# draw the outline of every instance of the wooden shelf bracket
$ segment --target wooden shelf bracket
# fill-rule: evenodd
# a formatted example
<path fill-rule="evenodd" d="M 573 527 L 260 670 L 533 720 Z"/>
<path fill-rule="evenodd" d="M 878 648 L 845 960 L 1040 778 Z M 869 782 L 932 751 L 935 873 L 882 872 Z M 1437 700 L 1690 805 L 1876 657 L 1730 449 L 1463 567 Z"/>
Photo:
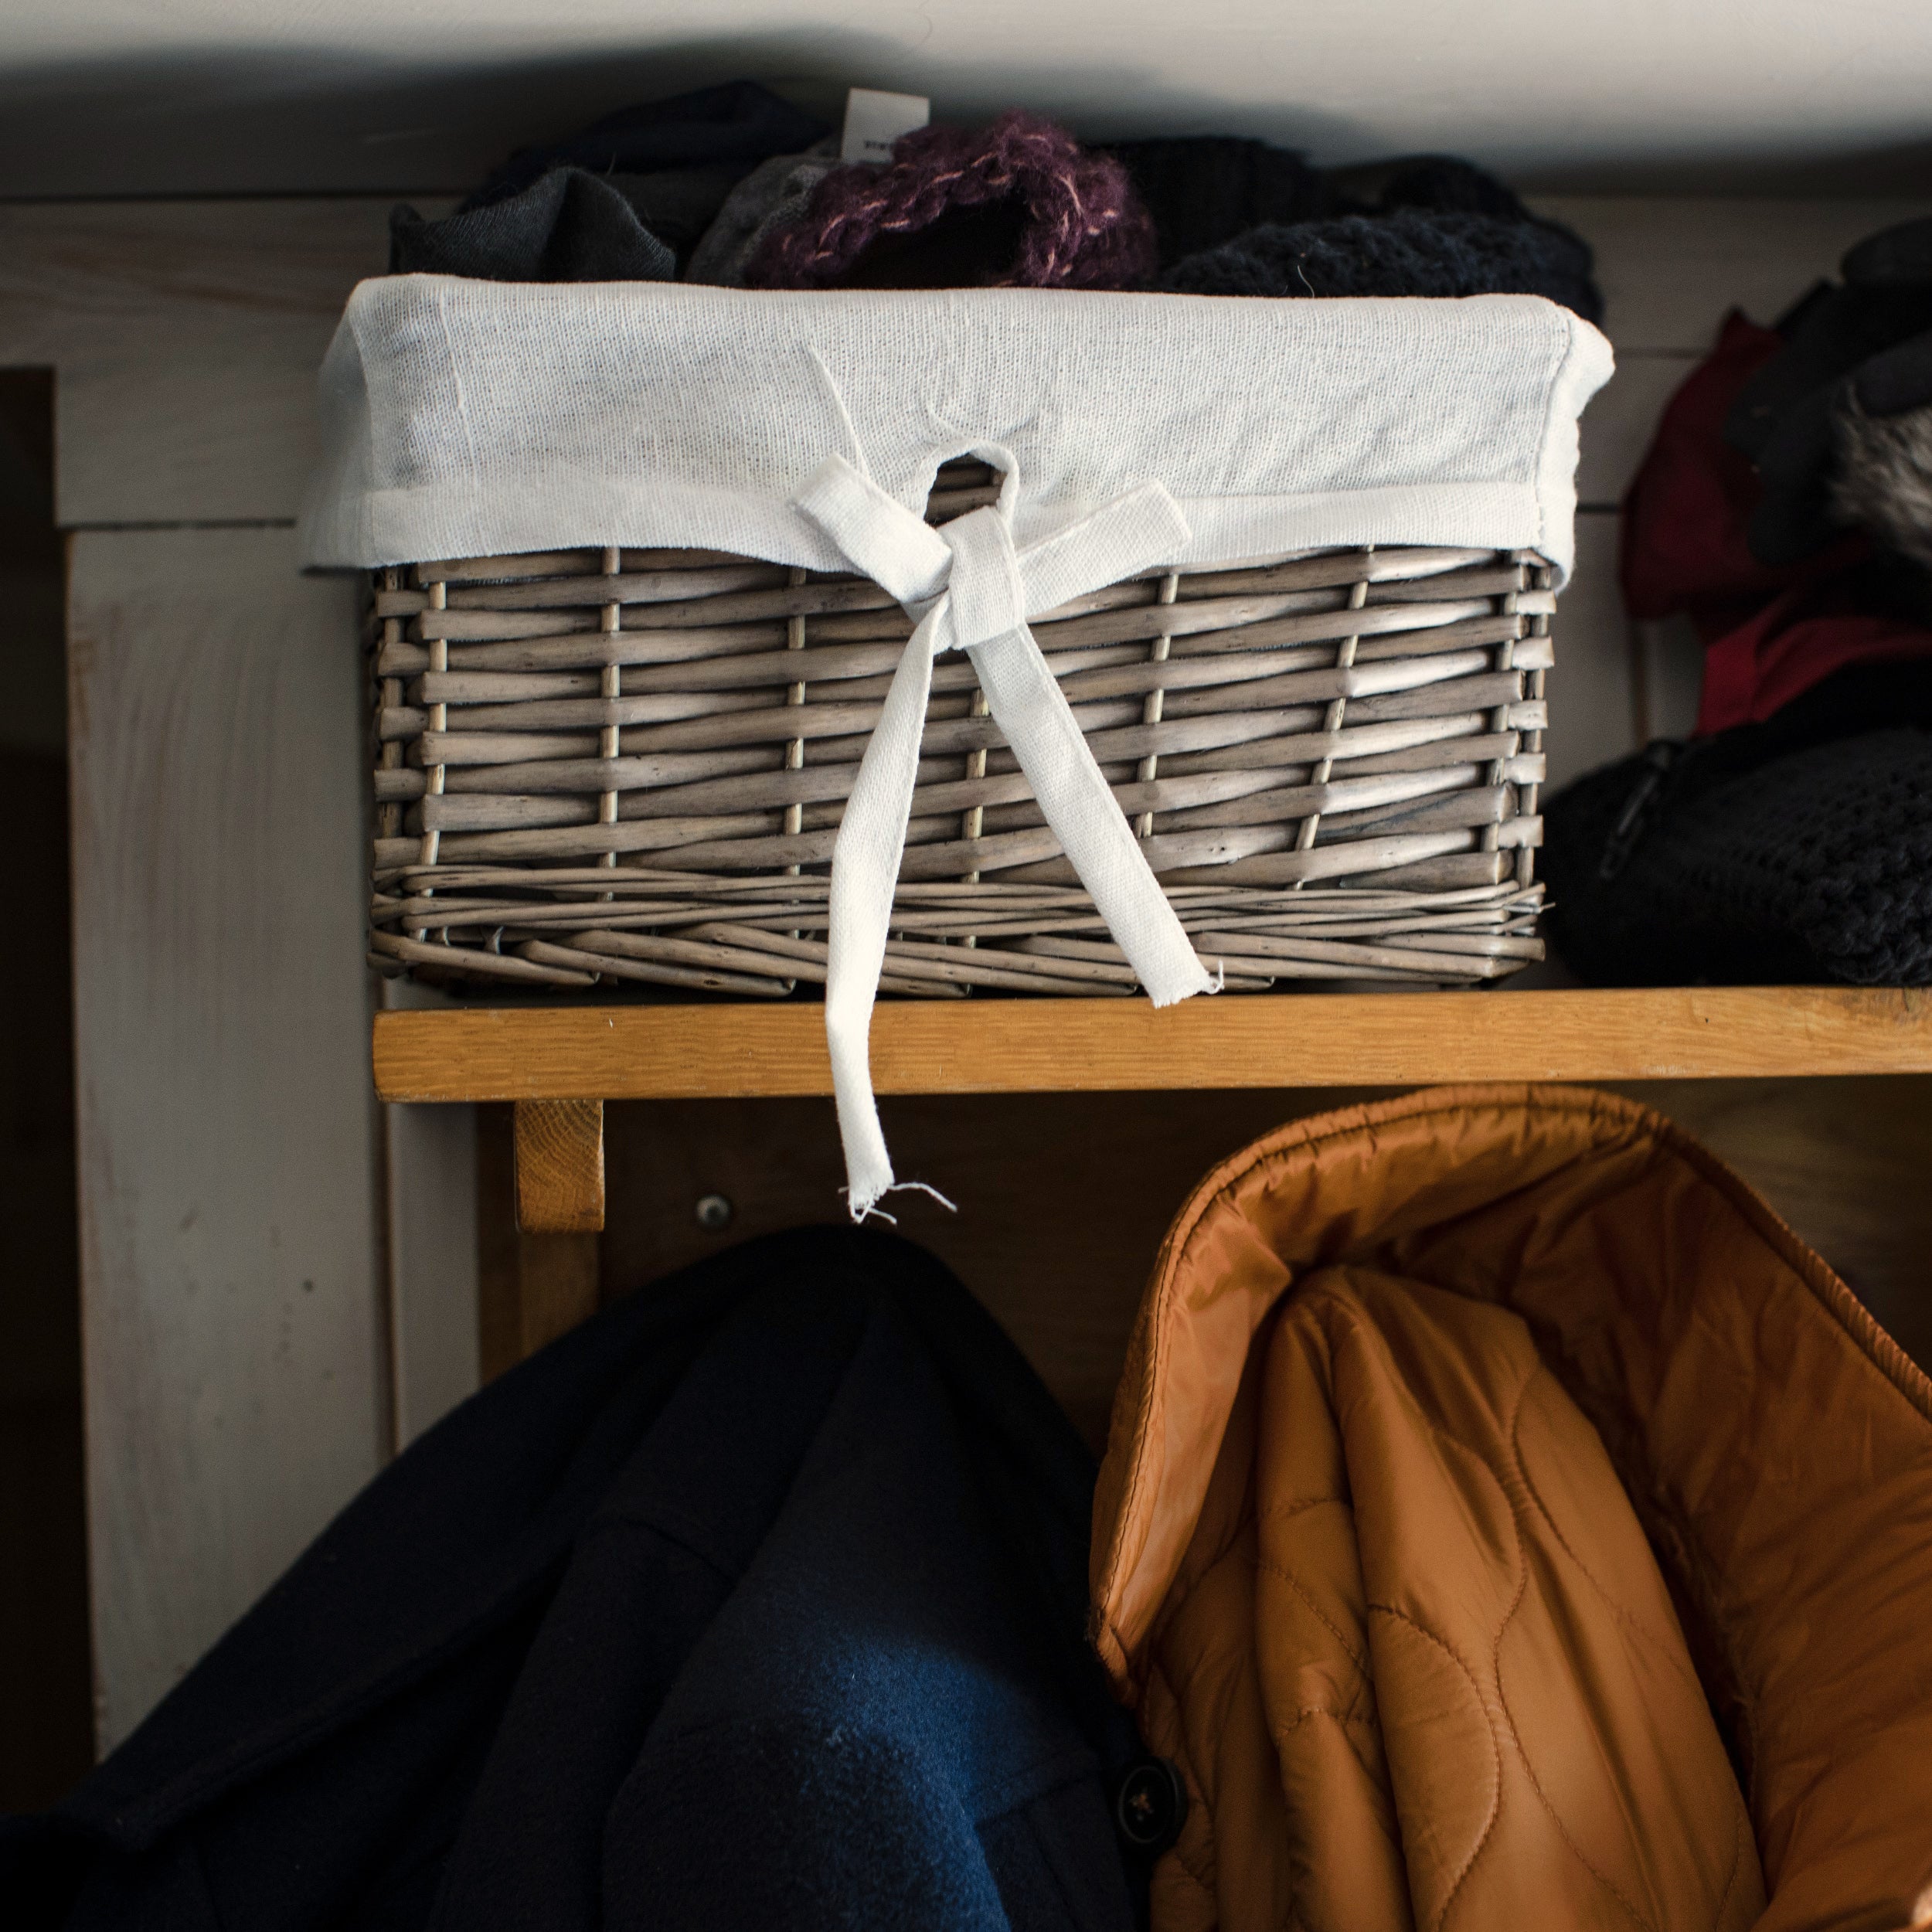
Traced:
<path fill-rule="evenodd" d="M 518 1099 L 514 1109 L 514 1162 L 518 1229 L 526 1233 L 578 1233 L 600 1232 L 604 1226 L 605 1195 L 602 1100 L 580 1099 L 543 1100 Z"/>

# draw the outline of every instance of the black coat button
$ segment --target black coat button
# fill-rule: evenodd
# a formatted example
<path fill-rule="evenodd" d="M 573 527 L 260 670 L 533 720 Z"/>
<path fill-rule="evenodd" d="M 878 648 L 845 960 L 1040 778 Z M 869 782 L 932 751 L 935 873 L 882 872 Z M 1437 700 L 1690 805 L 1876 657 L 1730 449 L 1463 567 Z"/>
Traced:
<path fill-rule="evenodd" d="M 1117 1795 L 1115 1812 L 1117 1829 L 1128 1843 L 1144 1852 L 1155 1854 L 1166 1851 L 1178 1838 L 1187 1810 L 1186 1790 L 1176 1767 L 1163 1758 L 1148 1758 L 1135 1765 L 1124 1777 Z"/>

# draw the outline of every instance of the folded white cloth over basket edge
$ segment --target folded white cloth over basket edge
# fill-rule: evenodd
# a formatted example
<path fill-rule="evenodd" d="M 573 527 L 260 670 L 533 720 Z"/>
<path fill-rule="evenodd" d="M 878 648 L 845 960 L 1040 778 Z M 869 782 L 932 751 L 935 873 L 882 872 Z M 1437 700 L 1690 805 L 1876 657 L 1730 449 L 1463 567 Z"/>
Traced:
<path fill-rule="evenodd" d="M 1572 560 L 1577 416 L 1612 367 L 1606 339 L 1569 311 L 1536 297 L 1284 301 L 1044 290 L 759 292 L 665 284 L 526 284 L 407 275 L 366 281 L 353 293 L 321 369 L 323 456 L 301 518 L 301 550 L 311 566 L 352 567 L 597 545 L 712 546 L 825 570 L 842 560 L 792 501 L 829 454 L 842 454 L 908 509 L 920 510 L 938 462 L 977 447 L 1008 452 L 1019 484 L 1010 507 L 1015 542 L 1026 543 L 1146 480 L 1164 484 L 1192 531 L 1180 566 L 1364 543 L 1535 549 L 1566 577 Z"/>

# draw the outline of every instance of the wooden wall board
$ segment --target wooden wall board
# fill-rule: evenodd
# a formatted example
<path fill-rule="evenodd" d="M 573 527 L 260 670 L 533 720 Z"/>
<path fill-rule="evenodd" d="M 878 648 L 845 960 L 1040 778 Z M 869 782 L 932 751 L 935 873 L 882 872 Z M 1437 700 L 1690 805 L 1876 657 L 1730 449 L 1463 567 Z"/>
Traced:
<path fill-rule="evenodd" d="M 892 1199 L 900 1230 L 945 1260 L 1013 1335 L 1090 1440 L 1100 1446 L 1134 1311 L 1162 1234 L 1196 1182 L 1218 1162 L 1284 1121 L 1371 1100 L 1398 1089 L 1338 1089 L 896 1098 L 881 1108 L 900 1171 L 940 1185 L 958 1205 L 954 1214 L 917 1192 Z M 1680 1121 L 1727 1161 L 1839 1270 L 1905 1347 L 1932 1366 L 1932 1198 L 1919 1182 L 1932 1163 L 1932 1078 L 1787 1082 L 1690 1081 L 1618 1088 Z M 608 1216 L 601 1246 L 604 1298 L 634 1291 L 739 1239 L 842 1217 L 842 1170 L 830 1101 L 790 1099 L 619 1104 L 607 1109 Z M 708 1194 L 729 1199 L 733 1216 L 721 1230 L 700 1223 L 696 1204 Z"/>
<path fill-rule="evenodd" d="M 473 1108 L 427 1109 L 387 1105 L 382 1109 L 386 1295 L 396 1445 L 405 1446 L 478 1386 L 479 1172 L 475 1114 Z M 433 1009 L 451 1003 L 445 992 L 405 978 L 383 978 L 376 982 L 379 1005 L 387 1010 Z"/>
<path fill-rule="evenodd" d="M 1544 197 L 1534 199 L 1536 210 L 1573 226 L 1592 246 L 1606 302 L 1606 330 L 1619 353 L 1702 355 L 1710 345 L 1723 315 L 1734 305 L 1767 326 L 1815 281 L 1835 274 L 1841 258 L 1852 244 L 1883 226 L 1932 213 L 1932 200 L 1923 199 L 1816 199 Z"/>
<path fill-rule="evenodd" d="M 1581 422 L 1577 486 L 1581 527 L 1608 515 L 1612 519 L 1651 440 L 1658 418 L 1672 396 L 1700 358 L 1697 355 L 1672 353 L 1620 353 L 1611 380 L 1587 405 Z M 1566 594 L 1562 604 L 1560 626 L 1574 624 L 1573 600 Z M 1595 566 L 1580 560 L 1579 575 Z"/>
<path fill-rule="evenodd" d="M 286 202 L 264 200 L 0 206 L 0 360 L 52 366 L 58 371 L 57 518 L 63 526 L 285 520 L 294 516 L 316 452 L 315 371 L 355 281 L 386 267 L 388 199 L 374 197 Z"/>
<path fill-rule="evenodd" d="M 478 1177 L 475 1110 L 469 1107 L 427 1108 L 390 1106 L 383 1108 L 387 1300 L 391 1342 L 394 1437 L 398 1448 L 406 1446 L 478 1386 L 479 1376 Z"/>
<path fill-rule="evenodd" d="M 1548 771 L 1546 797 L 1584 773 L 1624 755 L 1641 743 L 1638 670 L 1633 636 L 1624 611 L 1616 567 L 1619 519 L 1604 514 L 1584 514 L 1577 519 L 1577 562 L 1574 577 L 1561 596 L 1552 628 L 1555 661 L 1545 678 L 1550 723 L 1544 740 Z"/>
<path fill-rule="evenodd" d="M 374 1109 L 360 1058 L 371 1006 L 362 954 L 362 733 L 349 586 L 299 577 L 288 531 L 172 531 L 80 535 L 71 546 L 70 644 L 75 996 L 90 1543 L 100 1744 L 117 1742 L 376 1469 L 390 1439 L 379 1264 Z"/>

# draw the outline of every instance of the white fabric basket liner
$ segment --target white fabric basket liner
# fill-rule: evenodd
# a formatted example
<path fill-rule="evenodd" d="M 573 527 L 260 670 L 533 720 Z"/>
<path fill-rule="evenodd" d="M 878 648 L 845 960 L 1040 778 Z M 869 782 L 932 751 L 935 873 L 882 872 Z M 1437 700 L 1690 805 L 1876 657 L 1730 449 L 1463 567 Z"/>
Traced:
<path fill-rule="evenodd" d="M 1005 511 L 1022 546 L 1144 481 L 1159 481 L 1177 502 L 1192 536 L 1172 565 L 1196 568 L 1304 549 L 1376 543 L 1534 549 L 1566 577 L 1573 559 L 1578 414 L 1611 370 L 1610 345 L 1596 329 L 1543 298 L 1277 300 L 1038 290 L 760 292 L 649 283 L 523 284 L 413 275 L 366 281 L 354 291 L 321 373 L 325 455 L 302 516 L 302 549 L 311 566 L 357 567 L 605 545 L 714 548 L 819 570 L 849 565 L 792 500 L 829 455 L 842 455 L 907 509 L 920 511 L 940 462 L 975 453 L 1013 475 Z"/>

